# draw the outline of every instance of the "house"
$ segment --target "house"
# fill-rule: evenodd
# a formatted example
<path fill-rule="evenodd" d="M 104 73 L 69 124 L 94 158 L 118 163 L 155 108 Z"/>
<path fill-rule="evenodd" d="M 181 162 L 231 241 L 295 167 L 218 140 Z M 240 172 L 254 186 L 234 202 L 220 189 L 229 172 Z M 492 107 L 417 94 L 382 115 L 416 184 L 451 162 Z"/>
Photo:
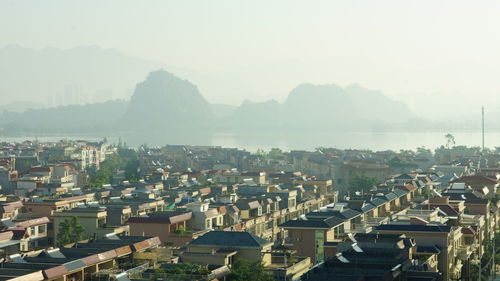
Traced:
<path fill-rule="evenodd" d="M 107 234 L 112 233 L 120 234 L 118 233 L 128 232 L 128 227 L 111 227 L 107 226 L 107 211 L 105 207 L 81 207 L 79 208 L 74 208 L 69 210 L 65 210 L 53 213 L 53 216 L 54 242 L 56 242 L 57 236 L 60 230 L 61 224 L 67 219 L 75 217 L 78 218 L 79 223 L 84 227 L 84 231 L 82 235 L 82 239 L 97 238 L 103 237 Z"/>
<path fill-rule="evenodd" d="M 195 202 L 191 202 L 186 205 L 186 209 L 192 212 L 192 219 L 187 222 L 188 229 L 198 231 L 207 230 L 218 227 L 222 227 L 224 224 L 223 220 L 224 216 L 219 212 L 217 208 L 210 208 L 208 203 Z"/>
<path fill-rule="evenodd" d="M 337 244 L 337 254 L 329 258 L 323 263 L 315 267 L 303 275 L 301 280 L 307 281 L 340 280 L 384 280 L 388 281 L 405 280 L 441 280 L 440 275 L 436 268 L 435 254 L 430 253 L 421 256 L 415 255 L 420 251 L 424 251 L 425 249 L 419 250 L 413 238 L 398 235 L 378 234 L 358 234 Z"/>
<path fill-rule="evenodd" d="M 452 180 L 452 183 L 463 183 L 467 186 L 470 186 L 474 191 L 478 191 L 483 193 L 486 197 L 490 198 L 494 198 L 496 194 L 497 189 L 500 184 L 500 180 L 495 177 L 484 176 L 480 175 L 473 175 L 471 176 L 463 176 L 459 178 Z M 483 188 L 486 187 L 488 191 L 484 194 Z"/>
<path fill-rule="evenodd" d="M 285 241 L 292 249 L 296 251 L 297 255 L 311 258 L 312 263 L 315 264 L 325 260 L 325 244 L 329 242 L 340 241 L 344 236 L 344 224 L 345 220 L 336 217 L 320 218 L 313 218 L 305 216 L 306 218 L 286 221 L 286 222 L 278 226 L 288 232 Z"/>
<path fill-rule="evenodd" d="M 468 247 L 462 245 L 461 241 L 462 235 L 461 227 L 454 227 L 437 223 L 430 223 L 418 218 L 413 218 L 409 221 L 393 221 L 388 224 L 383 224 L 377 227 L 375 231 L 380 234 L 392 234 L 399 235 L 403 234 L 407 237 L 411 237 L 415 239 L 416 244 L 420 247 L 434 247 L 441 250 L 437 257 L 437 265 L 438 269 L 443 275 L 443 280 L 450 280 L 462 277 L 462 268 L 466 268 L 471 261 L 467 253 L 469 251 Z"/>
<path fill-rule="evenodd" d="M 48 234 L 48 225 L 50 221 L 47 217 L 43 217 L 39 218 L 28 219 L 22 220 L 23 219 L 9 220 L 2 220 L 1 224 L 7 227 L 7 230 L 13 231 L 14 235 L 17 239 L 21 240 L 20 247 L 20 251 L 27 251 L 38 250 L 49 245 Z"/>
<path fill-rule="evenodd" d="M 180 255 L 182 261 L 185 262 L 203 264 L 230 265 L 236 260 L 240 258 L 254 262 L 261 261 L 264 266 L 271 264 L 271 248 L 273 244 L 266 240 L 247 232 L 221 231 L 211 231 L 191 241 L 187 246 L 187 250 Z"/>
<path fill-rule="evenodd" d="M 185 244 L 192 239 L 191 235 L 185 237 L 181 234 L 187 234 L 187 222 L 192 219 L 192 212 L 188 211 L 168 211 L 164 212 L 155 212 L 139 217 L 130 217 L 127 222 L 130 227 L 130 234 L 133 236 L 139 236 L 143 235 L 159 237 L 162 245 L 167 245 L 180 246 Z"/>
<path fill-rule="evenodd" d="M 156 237 L 137 237 L 127 236 L 125 237 L 115 237 L 112 239 L 101 239 L 86 243 L 79 243 L 70 248 L 59 248 L 35 252 L 22 256 L 18 254 L 9 255 L 0 268 L 0 280 L 7 280 L 17 281 L 26 280 L 35 281 L 50 280 L 96 280 L 100 279 L 109 280 L 123 280 L 123 277 L 128 278 L 126 273 L 127 267 L 137 267 L 144 264 L 144 260 L 139 259 L 147 254 L 154 254 L 158 252 L 159 239 Z"/>

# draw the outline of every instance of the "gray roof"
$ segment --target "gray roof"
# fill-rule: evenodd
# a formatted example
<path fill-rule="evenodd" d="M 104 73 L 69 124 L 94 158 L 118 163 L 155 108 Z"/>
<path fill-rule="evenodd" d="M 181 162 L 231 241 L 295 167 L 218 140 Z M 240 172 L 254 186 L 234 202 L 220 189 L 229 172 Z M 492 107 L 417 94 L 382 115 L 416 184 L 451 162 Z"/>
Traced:
<path fill-rule="evenodd" d="M 316 211 L 307 213 L 306 216 L 308 219 L 311 218 L 319 218 L 324 217 L 322 218 L 336 217 L 340 219 L 347 220 L 355 217 L 360 215 L 361 213 L 355 210 L 349 209 L 347 208 L 342 211 L 335 211 L 331 210 L 325 211 Z"/>
<path fill-rule="evenodd" d="M 443 225 L 415 225 L 407 224 L 409 225 L 403 224 L 384 224 L 377 227 L 376 230 L 382 230 L 399 231 L 403 233 L 406 231 L 411 231 L 432 232 L 444 232 L 448 233 L 452 230 L 451 226 Z"/>
<path fill-rule="evenodd" d="M 225 231 L 210 231 L 202 236 L 195 239 L 190 242 L 189 245 L 202 246 L 213 246 L 225 248 L 259 248 L 270 243 L 268 240 L 266 240 L 247 232 Z"/>
<path fill-rule="evenodd" d="M 379 197 L 375 197 L 377 198 L 373 198 L 370 202 L 372 204 L 378 207 L 379 206 L 384 205 L 387 201 L 386 199 L 382 197 L 383 198 Z"/>
<path fill-rule="evenodd" d="M 336 217 L 332 217 L 321 219 L 308 218 L 307 220 L 290 220 L 280 225 L 280 227 L 287 228 L 309 228 L 326 229 L 330 229 L 343 223 L 345 221 L 344 220 Z"/>
<path fill-rule="evenodd" d="M 391 192 L 386 194 L 385 193 L 385 198 L 389 201 L 391 201 L 398 198 L 398 197 L 395 193 Z"/>
<path fill-rule="evenodd" d="M 408 193 L 400 189 L 395 189 L 391 192 L 397 195 L 399 197 L 401 197 L 407 194 Z"/>

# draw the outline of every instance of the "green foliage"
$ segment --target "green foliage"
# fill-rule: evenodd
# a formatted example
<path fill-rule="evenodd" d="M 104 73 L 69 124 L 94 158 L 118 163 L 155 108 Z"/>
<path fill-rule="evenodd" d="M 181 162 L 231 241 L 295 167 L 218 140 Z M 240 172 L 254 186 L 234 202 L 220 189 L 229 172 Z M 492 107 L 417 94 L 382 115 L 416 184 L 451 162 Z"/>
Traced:
<path fill-rule="evenodd" d="M 449 133 L 445 135 L 446 142 L 446 146 L 448 149 L 452 147 L 456 144 L 455 139 L 455 137 L 450 133 Z"/>
<path fill-rule="evenodd" d="M 417 148 L 416 156 L 427 158 L 429 158 L 433 157 L 432 151 L 429 149 L 425 148 L 425 146 L 422 146 Z"/>
<path fill-rule="evenodd" d="M 281 149 L 277 148 L 271 148 L 271 149 L 268 154 L 268 157 L 272 159 L 277 159 L 283 155 L 283 151 Z"/>
<path fill-rule="evenodd" d="M 265 156 L 266 154 L 266 152 L 262 149 L 259 148 L 258 150 L 257 148 L 256 155 L 261 156 Z"/>
<path fill-rule="evenodd" d="M 234 281 L 272 281 L 276 279 L 270 274 L 264 271 L 264 266 L 258 261 L 253 263 L 247 260 L 243 259 L 239 259 L 234 262 L 231 268 L 231 275 L 229 276 L 229 280 Z"/>
<path fill-rule="evenodd" d="M 124 169 L 125 173 L 125 179 L 131 182 L 137 182 L 140 178 L 140 169 L 139 171 L 140 166 L 139 157 L 136 151 L 132 149 L 125 148 L 121 148 L 117 150 L 121 160 L 121 167 Z"/>
<path fill-rule="evenodd" d="M 395 157 L 391 158 L 388 162 L 389 166 L 392 167 L 399 167 L 403 164 L 402 163 L 401 159 L 397 157 Z"/>
<path fill-rule="evenodd" d="M 481 259 L 481 280 L 490 280 L 490 276 L 492 265 L 493 241 L 486 240 L 483 244 L 485 250 Z M 494 241 L 495 241 L 495 263 L 496 265 L 500 264 L 500 233 L 496 233 Z M 479 268 L 478 264 L 473 264 L 471 270 L 472 280 L 478 280 Z"/>
<path fill-rule="evenodd" d="M 191 234 L 192 232 L 185 230 L 187 229 L 183 226 L 179 226 L 177 230 L 174 231 L 174 233 L 179 234 Z"/>
<path fill-rule="evenodd" d="M 410 157 L 411 157 L 415 156 L 415 152 L 412 150 L 407 150 L 401 149 L 399 153 L 403 156 Z"/>
<path fill-rule="evenodd" d="M 163 271 L 168 274 L 183 274 L 202 275 L 206 275 L 210 273 L 206 265 L 193 264 L 189 263 L 176 263 L 178 264 L 174 264 Z"/>
<path fill-rule="evenodd" d="M 350 177 L 349 181 L 349 185 L 348 187 L 349 191 L 353 192 L 360 191 L 367 191 L 371 189 L 374 186 L 379 184 L 378 180 L 376 178 L 367 176 L 362 174 L 355 174 Z"/>
<path fill-rule="evenodd" d="M 59 226 L 59 231 L 56 238 L 56 243 L 59 247 L 82 240 L 82 236 L 84 231 L 84 227 L 79 223 L 79 219 L 76 217 L 72 217 L 64 220 Z"/>
<path fill-rule="evenodd" d="M 100 164 L 100 169 L 97 170 L 95 166 L 89 167 L 87 170 L 88 180 L 87 184 L 91 187 L 99 187 L 103 185 L 112 183 L 113 175 L 119 170 L 125 170 L 125 179 L 133 182 L 137 182 L 140 178 L 140 173 L 139 169 L 140 165 L 137 152 L 132 149 L 124 148 L 120 147 L 118 150 L 118 153 L 112 154 L 107 156 L 105 161 Z"/>
<path fill-rule="evenodd" d="M 139 181 L 140 177 L 139 170 L 139 164 L 140 166 L 139 160 L 135 159 L 131 160 L 126 164 L 126 165 L 124 169 L 125 171 L 125 179 L 131 182 L 135 182 Z"/>

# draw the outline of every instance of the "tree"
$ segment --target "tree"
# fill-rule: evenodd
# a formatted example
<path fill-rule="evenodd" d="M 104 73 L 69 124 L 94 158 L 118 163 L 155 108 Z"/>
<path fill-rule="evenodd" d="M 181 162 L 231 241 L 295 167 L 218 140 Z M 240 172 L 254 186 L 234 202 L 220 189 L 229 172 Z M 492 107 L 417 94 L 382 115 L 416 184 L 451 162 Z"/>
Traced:
<path fill-rule="evenodd" d="M 391 158 L 388 162 L 389 166 L 392 167 L 400 167 L 402 164 L 402 162 L 400 158 L 398 157 L 395 157 Z"/>
<path fill-rule="evenodd" d="M 131 182 L 138 182 L 140 178 L 139 170 L 139 166 L 140 166 L 139 160 L 135 159 L 133 159 L 127 163 L 124 169 L 124 173 L 125 179 Z"/>
<path fill-rule="evenodd" d="M 231 273 L 228 280 L 237 281 L 272 281 L 276 279 L 270 274 L 265 272 L 264 267 L 260 261 L 252 262 L 245 259 L 239 259 L 234 262 L 231 268 Z"/>
<path fill-rule="evenodd" d="M 376 178 L 367 176 L 362 174 L 355 174 L 350 177 L 349 181 L 349 185 L 348 187 L 349 191 L 353 192 L 362 191 L 367 191 L 377 184 L 379 184 L 378 180 Z"/>
<path fill-rule="evenodd" d="M 72 217 L 64 220 L 59 226 L 59 231 L 56 238 L 57 239 L 56 243 L 59 247 L 82 240 L 82 236 L 84 231 L 84 227 L 79 223 L 79 219 L 76 217 Z"/>
<path fill-rule="evenodd" d="M 165 273 L 176 274 L 185 274 L 202 275 L 206 275 L 210 273 L 210 271 L 206 265 L 202 265 L 187 263 L 177 263 L 169 267 L 164 271 Z"/>
<path fill-rule="evenodd" d="M 137 182 L 140 178 L 140 163 L 138 153 L 132 149 L 123 148 L 118 150 L 118 154 L 121 160 L 120 165 L 124 170 L 125 179 L 131 182 Z"/>
<path fill-rule="evenodd" d="M 449 149 L 456 144 L 455 139 L 455 137 L 450 133 L 449 133 L 445 135 L 446 141 L 447 141 L 446 146 Z"/>
<path fill-rule="evenodd" d="M 407 157 L 411 157 L 415 156 L 415 152 L 412 150 L 407 150 L 401 149 L 399 153 L 403 156 Z"/>
<path fill-rule="evenodd" d="M 283 155 L 283 153 L 281 149 L 277 148 L 271 148 L 271 149 L 268 154 L 268 157 L 271 159 L 276 159 Z"/>
<path fill-rule="evenodd" d="M 431 150 L 426 148 L 424 147 L 426 146 L 422 146 L 417 148 L 416 156 L 427 158 L 431 158 L 433 155 Z"/>

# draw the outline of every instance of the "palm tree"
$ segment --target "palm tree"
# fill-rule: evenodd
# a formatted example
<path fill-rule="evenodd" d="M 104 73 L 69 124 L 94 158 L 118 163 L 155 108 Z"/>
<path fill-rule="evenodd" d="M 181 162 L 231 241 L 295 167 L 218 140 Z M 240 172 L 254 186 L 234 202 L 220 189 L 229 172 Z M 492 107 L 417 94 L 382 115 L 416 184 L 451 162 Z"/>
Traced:
<path fill-rule="evenodd" d="M 445 137 L 447 141 L 446 147 L 449 149 L 450 147 L 451 149 L 451 146 L 455 145 L 455 137 L 450 133 L 449 133 L 445 135 Z"/>

